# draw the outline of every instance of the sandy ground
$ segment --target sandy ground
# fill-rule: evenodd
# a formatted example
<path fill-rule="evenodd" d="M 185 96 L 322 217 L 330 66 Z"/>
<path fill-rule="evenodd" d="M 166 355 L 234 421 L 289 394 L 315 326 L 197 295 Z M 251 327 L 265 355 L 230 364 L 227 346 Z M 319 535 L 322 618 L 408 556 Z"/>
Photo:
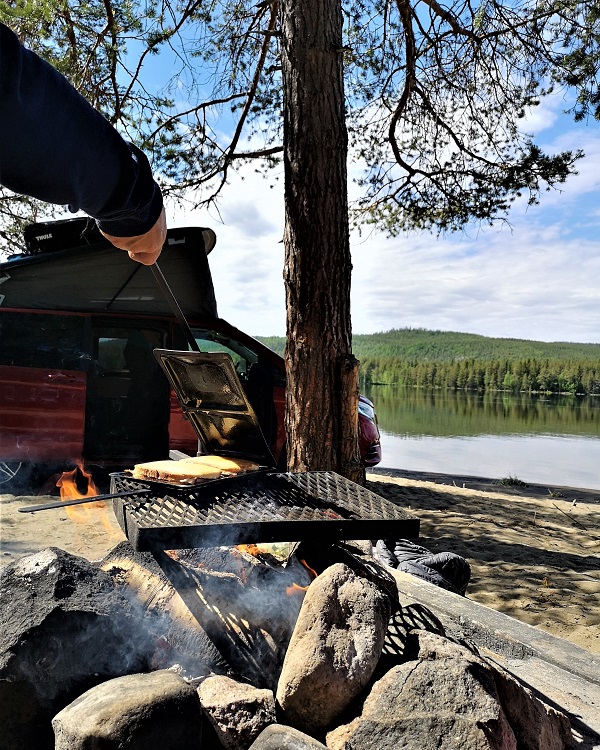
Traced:
<path fill-rule="evenodd" d="M 472 577 L 467 592 L 469 598 L 568 640 L 600 655 L 600 491 L 541 487 L 504 487 L 487 480 L 379 470 L 368 476 L 368 487 L 386 498 L 416 513 L 421 521 L 421 544 L 434 552 L 453 551 L 468 559 L 472 568 Z M 58 497 L 0 494 L 0 567 L 22 556 L 49 546 L 58 547 L 91 560 L 99 560 L 114 546 L 125 538 L 116 521 L 110 504 L 96 503 L 30 513 L 19 509 L 58 501 Z"/>
<path fill-rule="evenodd" d="M 600 491 L 538 486 L 505 487 L 486 480 L 476 480 L 472 478 L 390 472 L 396 476 L 369 475 L 369 485 L 372 490 L 418 515 L 421 522 L 419 543 L 434 552 L 451 551 L 464 556 L 472 566 L 472 576 L 467 591 L 468 598 L 570 641 L 600 655 Z"/>

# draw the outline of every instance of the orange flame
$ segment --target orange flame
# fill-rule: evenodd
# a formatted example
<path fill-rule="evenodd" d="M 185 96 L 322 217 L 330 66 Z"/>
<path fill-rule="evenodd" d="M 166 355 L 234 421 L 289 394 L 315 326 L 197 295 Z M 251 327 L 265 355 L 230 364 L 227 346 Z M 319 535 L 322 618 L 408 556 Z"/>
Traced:
<path fill-rule="evenodd" d="M 75 469 L 63 472 L 60 478 L 57 480 L 56 485 L 59 488 L 61 500 L 66 500 L 93 497 L 100 494 L 91 474 L 87 472 L 81 462 L 77 460 L 77 465 Z M 78 475 L 81 475 L 87 484 L 87 490 L 83 494 L 79 489 L 77 482 Z"/>
<path fill-rule="evenodd" d="M 318 574 L 315 570 L 310 567 L 304 559 L 300 559 L 300 561 L 304 567 L 308 570 L 313 579 L 317 577 L 319 575 Z"/>
<path fill-rule="evenodd" d="M 308 590 L 308 586 L 300 586 L 296 583 L 292 583 L 291 586 L 286 586 L 286 595 L 291 596 L 303 594 Z"/>
<path fill-rule="evenodd" d="M 77 460 L 75 469 L 63 472 L 60 478 L 57 480 L 56 485 L 59 488 L 61 500 L 67 500 L 93 497 L 100 494 L 90 472 L 86 471 L 81 461 Z M 67 507 L 66 511 L 69 518 L 74 521 L 80 521 L 84 519 L 86 515 L 88 506 L 95 508 L 106 508 L 105 502 L 99 501 L 100 502 Z M 78 478 L 83 479 L 86 483 L 86 492 L 80 491 L 78 484 Z"/>
<path fill-rule="evenodd" d="M 291 586 L 286 587 L 286 596 L 292 596 L 302 594 L 306 592 L 310 584 L 306 586 L 301 586 L 293 582 Z M 310 575 L 313 580 L 319 575 L 314 569 L 310 567 L 304 559 L 300 559 L 301 564 L 307 569 Z"/>
<path fill-rule="evenodd" d="M 236 545 L 235 548 L 240 551 L 245 552 L 255 557 L 259 557 L 260 553 L 260 548 L 255 544 L 251 543 L 249 544 L 244 544 Z"/>

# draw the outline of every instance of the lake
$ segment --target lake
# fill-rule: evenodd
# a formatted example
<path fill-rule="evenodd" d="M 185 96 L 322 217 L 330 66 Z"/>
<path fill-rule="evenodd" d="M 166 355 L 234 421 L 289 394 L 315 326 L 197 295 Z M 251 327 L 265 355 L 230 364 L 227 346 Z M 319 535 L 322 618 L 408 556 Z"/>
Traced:
<path fill-rule="evenodd" d="M 600 488 L 600 398 L 499 393 L 472 393 L 401 388 L 390 386 L 372 386 L 360 389 L 375 405 L 382 437 L 382 467 L 407 470 L 444 473 L 503 479 L 511 477 L 525 482 L 593 489 Z"/>

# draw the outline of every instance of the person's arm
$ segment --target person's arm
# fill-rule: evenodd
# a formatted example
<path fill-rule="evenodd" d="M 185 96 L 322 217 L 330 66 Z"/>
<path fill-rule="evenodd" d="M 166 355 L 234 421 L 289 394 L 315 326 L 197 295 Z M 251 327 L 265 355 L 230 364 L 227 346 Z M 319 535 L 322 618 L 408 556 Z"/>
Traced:
<path fill-rule="evenodd" d="M 14 191 L 56 204 L 67 205 L 72 212 L 82 210 L 96 220 L 101 232 L 115 245 L 129 252 L 132 258 L 146 264 L 152 263 L 158 257 L 166 236 L 166 224 L 161 192 L 153 177 L 147 158 L 139 149 L 125 141 L 102 115 L 95 110 L 53 67 L 22 46 L 12 31 L 0 23 L 0 184 Z"/>

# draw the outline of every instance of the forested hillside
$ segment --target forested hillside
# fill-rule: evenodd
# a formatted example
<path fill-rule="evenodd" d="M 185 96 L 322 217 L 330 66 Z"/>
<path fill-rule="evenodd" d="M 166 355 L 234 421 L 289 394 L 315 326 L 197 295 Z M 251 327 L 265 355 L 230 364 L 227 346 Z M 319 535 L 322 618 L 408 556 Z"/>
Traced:
<path fill-rule="evenodd" d="M 352 349 L 361 363 L 361 383 L 394 384 L 408 386 L 476 390 L 500 390 L 555 393 L 562 392 L 600 395 L 600 344 L 584 344 L 560 342 L 551 343 L 518 339 L 492 338 L 472 334 L 414 329 L 397 329 L 382 333 L 354 336 Z M 284 337 L 258 337 L 263 343 L 283 355 L 285 341 Z"/>

